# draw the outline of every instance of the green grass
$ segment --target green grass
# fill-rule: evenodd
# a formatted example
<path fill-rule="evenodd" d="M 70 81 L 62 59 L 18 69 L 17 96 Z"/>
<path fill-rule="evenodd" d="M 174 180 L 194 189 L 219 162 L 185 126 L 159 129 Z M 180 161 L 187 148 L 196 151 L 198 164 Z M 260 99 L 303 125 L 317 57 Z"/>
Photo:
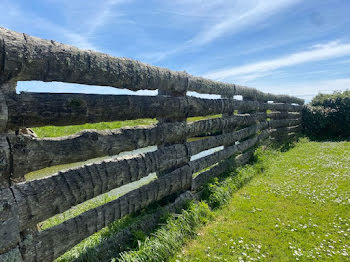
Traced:
<path fill-rule="evenodd" d="M 66 136 L 71 135 L 83 130 L 90 129 L 102 130 L 111 129 L 115 129 L 125 127 L 142 126 L 154 124 L 158 122 L 156 119 L 138 119 L 134 120 L 118 121 L 111 122 L 89 123 L 80 125 L 62 126 L 46 126 L 42 127 L 32 128 L 37 135 L 37 136 L 41 138 L 46 137 L 55 137 Z M 221 117 L 221 115 L 212 115 L 208 116 L 191 117 L 187 119 L 188 122 L 192 122 L 206 119 L 217 118 Z"/>
<path fill-rule="evenodd" d="M 350 261 L 350 142 L 332 142 L 320 143 L 303 141 L 285 153 L 270 153 L 260 164 L 264 172 L 254 177 L 250 183 L 236 192 L 230 197 L 235 187 L 230 178 L 221 184 L 213 184 L 208 187 L 209 191 L 208 203 L 213 207 L 223 207 L 214 211 L 215 220 L 200 230 L 196 239 L 188 242 L 181 252 L 171 258 L 170 261 L 317 261 Z M 238 175 L 243 173 L 249 169 L 244 169 Z"/>
<path fill-rule="evenodd" d="M 36 133 L 38 137 L 53 137 L 66 136 L 74 134 L 86 129 L 94 129 L 98 130 L 113 129 L 143 125 L 149 125 L 157 123 L 157 119 L 138 119 L 134 120 L 119 121 L 109 122 L 104 122 L 89 124 L 91 123 L 81 125 L 63 126 L 48 126 L 33 128 L 34 132 Z"/>
<path fill-rule="evenodd" d="M 272 158 L 274 151 L 268 151 L 260 149 L 256 154 L 258 161 L 252 165 L 248 165 L 237 170 L 224 174 L 221 179 L 216 179 L 204 189 L 203 196 L 204 201 L 197 203 L 192 203 L 190 209 L 184 210 L 181 214 L 172 216 L 165 225 L 160 228 L 150 237 L 146 238 L 146 241 L 140 243 L 137 249 L 123 253 L 114 260 L 118 261 L 128 262 L 139 261 L 166 261 L 177 253 L 188 240 L 197 236 L 197 229 L 209 222 L 213 219 L 215 213 L 211 209 L 221 206 L 229 200 L 231 194 L 236 191 L 248 182 L 255 176 L 261 173 L 266 163 L 263 159 Z M 194 218 L 197 222 L 193 222 Z"/>
<path fill-rule="evenodd" d="M 123 252 L 120 257 L 111 261 L 140 261 L 164 261 L 165 258 L 174 253 L 180 248 L 181 248 L 185 240 L 196 235 L 196 229 L 205 224 L 211 219 L 212 213 L 207 205 L 203 202 L 198 204 L 192 204 L 187 210 L 183 210 L 182 214 L 178 216 L 174 215 L 167 220 L 165 226 L 162 227 L 151 237 L 140 243 L 138 249 L 134 251 Z"/>
<path fill-rule="evenodd" d="M 139 244 L 138 248 L 125 252 L 114 260 L 127 261 L 282 261 L 309 261 L 317 259 L 324 261 L 350 261 L 350 221 L 349 217 L 350 211 L 350 142 L 322 143 L 304 141 L 285 153 L 269 149 L 259 149 L 255 155 L 256 161 L 252 164 L 225 174 L 220 178 L 214 180 L 203 189 L 203 201 L 191 204 L 189 208 L 178 215 L 171 216 L 165 224 Z M 139 218 L 134 216 L 127 216 L 91 236 L 59 258 L 57 261 L 99 261 L 103 256 L 96 247 Z M 107 194 L 81 204 L 40 224 L 41 229 L 47 229 L 90 209 L 112 200 L 130 190 L 125 188 L 112 194 Z M 59 136 L 71 134 L 87 128 L 106 129 L 102 123 L 68 127 L 46 127 L 34 129 L 41 136 Z M 57 171 L 84 163 L 76 163 L 53 167 L 29 174 L 26 179 L 39 178 Z M 151 119 L 132 121 L 122 124 L 117 122 L 109 123 L 107 129 L 126 126 L 154 124 L 157 120 Z M 201 120 L 209 117 L 188 118 L 188 122 Z M 217 115 L 209 118 L 221 117 Z M 249 182 L 248 186 L 242 187 Z"/>

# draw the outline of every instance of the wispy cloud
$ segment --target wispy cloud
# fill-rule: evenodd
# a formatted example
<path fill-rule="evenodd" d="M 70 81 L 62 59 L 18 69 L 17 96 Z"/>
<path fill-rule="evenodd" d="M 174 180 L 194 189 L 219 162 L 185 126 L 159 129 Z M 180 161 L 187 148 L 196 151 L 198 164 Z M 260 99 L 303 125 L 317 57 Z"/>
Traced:
<path fill-rule="evenodd" d="M 291 6 L 300 0 L 291 0 L 269 1 L 264 0 L 262 1 L 248 1 L 242 6 L 238 6 L 234 7 L 228 15 L 224 16 L 221 20 L 207 28 L 207 29 L 201 32 L 192 39 L 190 40 L 193 45 L 203 45 L 211 42 L 227 34 L 231 35 L 237 32 L 242 30 L 248 26 L 258 23 L 265 20 L 271 16 L 277 13 L 286 8 Z"/>
<path fill-rule="evenodd" d="M 346 55 L 350 55 L 350 43 L 341 43 L 338 41 L 333 41 L 326 44 L 320 44 L 312 46 L 310 49 L 304 51 L 298 52 L 277 58 L 273 59 L 245 65 L 241 66 L 212 71 L 213 72 L 209 72 L 204 76 L 213 79 L 222 80 L 226 80 L 230 78 L 238 78 L 247 77 L 256 78 L 255 75 L 264 74 L 281 68 L 293 66 L 305 63 L 329 59 L 338 57 Z"/>
<path fill-rule="evenodd" d="M 255 0 L 237 1 L 233 2 L 217 0 L 209 1 L 211 2 L 198 0 L 193 2 L 179 0 L 172 2 L 171 6 L 181 10 L 176 10 L 178 14 L 195 18 L 198 18 L 198 14 L 200 14 L 199 18 L 208 17 L 212 19 L 201 20 L 202 23 L 200 31 L 191 38 L 177 46 L 173 47 L 169 50 L 147 54 L 143 56 L 154 61 L 152 62 L 158 62 L 172 55 L 186 51 L 209 44 L 222 37 L 227 36 L 231 36 L 245 29 L 250 26 L 255 25 L 266 20 L 272 16 L 293 5 L 301 1 L 299 0 L 281 0 L 277 1 Z"/>
<path fill-rule="evenodd" d="M 100 1 L 93 1 L 86 3 L 86 1 L 80 0 L 73 1 L 69 0 L 63 0 L 64 4 L 67 6 L 66 11 L 68 17 L 76 17 L 75 21 L 70 21 L 74 24 L 80 24 L 79 29 L 79 33 L 72 34 L 73 37 L 76 36 L 77 42 L 88 40 L 93 39 L 96 33 L 100 28 L 108 25 L 111 20 L 117 18 L 124 16 L 124 14 L 117 8 L 124 4 L 132 2 L 134 0 L 109 0 L 98 2 Z M 83 21 L 81 21 L 82 16 L 84 18 Z M 91 49 L 97 50 L 97 47 Z M 82 5 L 85 8 L 81 8 Z M 87 17 L 89 19 L 85 19 Z"/>
<path fill-rule="evenodd" d="M 2 8 L 9 11 L 8 12 L 4 12 L 0 18 L 0 24 L 11 29 L 15 29 L 12 27 L 29 28 L 25 33 L 36 31 L 44 31 L 53 39 L 85 49 L 99 50 L 100 48 L 95 45 L 92 40 L 97 30 L 108 23 L 110 19 L 122 15 L 113 9 L 117 6 L 131 1 L 133 0 L 109 0 L 101 2 L 95 1 L 88 3 L 84 1 L 59 0 L 50 0 L 52 4 L 58 4 L 64 8 L 67 18 L 66 24 L 64 21 L 56 23 L 52 20 L 31 12 L 28 10 L 22 10 L 21 5 L 15 2 L 7 0 L 3 0 L 1 3 Z"/>
<path fill-rule="evenodd" d="M 88 37 L 85 36 L 58 24 L 56 24 L 45 18 L 31 13 L 28 11 L 23 11 L 21 7 L 17 4 L 11 1 L 6 0 L 1 2 L 2 7 L 9 12 L 4 12 L 0 18 L 0 24 L 11 29 L 16 30 L 16 28 L 20 28 L 26 30 L 26 33 L 31 32 L 40 31 L 44 31 L 55 39 L 84 49 L 92 49 L 97 50 L 96 46 L 89 41 Z M 34 35 L 36 33 L 31 33 Z"/>

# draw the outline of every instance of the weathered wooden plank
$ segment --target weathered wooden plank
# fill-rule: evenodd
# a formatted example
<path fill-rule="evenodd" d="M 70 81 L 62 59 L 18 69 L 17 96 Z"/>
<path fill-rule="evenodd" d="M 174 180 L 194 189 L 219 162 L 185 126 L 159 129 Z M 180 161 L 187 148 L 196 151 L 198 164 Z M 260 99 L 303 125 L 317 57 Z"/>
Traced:
<path fill-rule="evenodd" d="M 274 129 L 271 129 L 270 134 L 271 132 L 271 137 L 281 137 L 285 136 L 289 133 L 294 132 L 292 133 L 300 132 L 302 128 L 301 124 L 296 126 L 286 127 L 282 127 Z"/>
<path fill-rule="evenodd" d="M 286 95 L 277 95 L 269 93 L 264 93 L 265 102 L 266 101 L 272 101 L 276 103 L 281 103 L 296 104 L 303 105 L 305 101 L 306 100 L 295 97 Z"/>
<path fill-rule="evenodd" d="M 195 191 L 199 189 L 202 186 L 213 178 L 227 171 L 231 168 L 242 166 L 248 162 L 252 156 L 254 152 L 254 150 L 249 150 L 237 156 L 232 160 L 233 159 L 227 159 L 222 161 L 215 166 L 210 169 L 203 172 L 199 174 L 193 179 L 192 184 L 192 190 Z"/>
<path fill-rule="evenodd" d="M 294 126 L 301 124 L 302 121 L 300 117 L 299 119 L 289 119 L 271 120 L 269 122 L 269 127 L 273 129 L 281 127 L 285 127 Z"/>
<path fill-rule="evenodd" d="M 0 134 L 3 133 L 6 129 L 7 122 L 8 120 L 8 109 L 5 97 L 2 90 L 1 89 L 2 86 L 0 86 Z"/>
<path fill-rule="evenodd" d="M 18 247 L 12 249 L 11 250 L 6 252 L 7 253 L 0 254 L 0 262 L 23 262 L 23 260 L 22 258 Z"/>
<path fill-rule="evenodd" d="M 180 191 L 184 191 L 190 188 L 192 179 L 192 174 L 189 166 L 187 165 L 157 179 L 146 185 L 132 191 L 123 196 L 118 199 L 91 210 L 49 229 L 40 232 L 36 235 L 32 236 L 32 242 L 25 242 L 21 250 L 22 255 L 26 262 L 34 261 L 38 262 L 45 261 L 50 261 L 56 258 L 72 247 L 77 244 L 85 238 L 98 231 L 109 224 L 125 215 L 137 211 L 153 202 L 160 200 L 164 197 Z"/>
<path fill-rule="evenodd" d="M 188 132 L 187 136 L 195 136 L 204 133 L 213 132 L 225 129 L 233 129 L 239 126 L 247 126 L 255 124 L 257 121 L 261 121 L 266 119 L 266 113 L 257 113 L 249 115 L 250 114 L 242 115 L 236 115 L 225 118 L 220 118 L 208 119 L 194 122 L 187 124 L 187 132 Z"/>
<path fill-rule="evenodd" d="M 207 156 L 198 159 L 190 162 L 192 170 L 193 173 L 198 172 L 217 163 L 234 155 L 240 152 L 243 152 L 252 147 L 256 145 L 260 140 L 264 139 L 269 135 L 269 131 L 268 130 L 264 130 L 260 135 L 255 136 L 240 143 L 227 147 L 222 150 L 216 152 Z"/>
<path fill-rule="evenodd" d="M 157 118 L 159 126 L 165 123 L 178 123 L 184 126 L 186 126 L 187 120 L 187 115 L 183 115 L 179 117 L 166 116 L 168 117 Z M 190 99 L 192 100 L 187 100 L 186 98 L 186 91 L 179 93 L 180 92 L 175 92 L 163 89 L 161 86 L 158 91 L 158 95 L 164 96 L 181 97 L 186 99 L 186 101 L 196 101 L 197 100 Z M 182 132 L 183 136 L 178 136 L 176 140 L 168 141 L 163 141 L 165 142 L 158 144 L 158 148 L 175 144 L 183 144 L 185 143 L 187 139 L 186 132 Z M 175 165 L 170 168 L 171 169 L 161 171 L 161 170 L 157 171 L 156 173 L 157 177 L 159 177 L 172 171 L 184 165 L 187 165 L 190 160 L 190 156 L 188 154 L 188 157 L 185 162 L 183 162 L 179 165 Z M 189 107 L 186 109 L 186 113 L 187 112 L 191 111 L 192 108 L 191 103 L 188 103 Z M 198 113 L 199 111 L 200 113 L 200 107 L 199 109 Z"/>
<path fill-rule="evenodd" d="M 6 95 L 6 99 L 8 107 L 9 115 L 7 126 L 8 129 L 16 129 L 24 127 L 33 127 L 47 125 L 55 125 L 59 126 L 101 122 L 142 118 L 154 118 L 163 116 L 176 117 L 186 117 L 188 109 L 187 99 L 183 98 L 175 98 L 160 96 L 140 96 L 118 95 L 69 94 L 35 93 L 27 93 L 23 92 L 20 94 L 10 94 Z M 221 108 L 216 107 L 216 110 L 221 111 Z"/>
<path fill-rule="evenodd" d="M 7 139 L 5 135 L 0 135 L 0 189 L 3 188 L 8 188 L 10 185 L 10 167 L 11 163 L 10 156 L 10 146 Z"/>
<path fill-rule="evenodd" d="M 34 226 L 39 222 L 44 220 L 58 213 L 62 213 L 71 207 L 118 187 L 140 179 L 151 173 L 164 170 L 186 163 L 189 157 L 185 145 L 178 144 L 161 148 L 156 151 L 147 153 L 107 160 L 97 163 L 90 164 L 65 171 L 62 171 L 55 175 L 43 179 L 31 181 L 14 185 L 12 189 L 18 205 L 20 228 L 22 230 Z"/>
<path fill-rule="evenodd" d="M 141 127 L 125 128 L 110 130 L 86 130 L 71 136 L 55 138 L 48 138 L 42 139 L 24 135 L 8 135 L 8 139 L 11 145 L 13 162 L 12 172 L 12 176 L 18 178 L 23 177 L 26 173 L 51 166 L 83 161 L 88 159 L 110 155 L 116 155 L 124 151 L 128 151 L 153 145 L 160 145 L 166 141 L 171 142 L 175 142 L 180 138 L 184 138 L 186 134 L 186 125 L 179 123 L 169 123 L 167 124 L 153 125 L 146 127 Z"/>
<path fill-rule="evenodd" d="M 24 127 L 33 127 L 47 125 L 67 125 L 132 119 L 143 118 L 164 118 L 181 119 L 192 116 L 220 114 L 237 110 L 252 111 L 270 107 L 277 108 L 281 110 L 297 110 L 299 107 L 286 104 L 266 104 L 253 101 L 240 101 L 232 99 L 205 99 L 193 97 L 148 96 L 116 95 L 69 94 L 37 93 L 31 93 L 23 92 L 19 95 L 12 93 L 6 95 L 6 101 L 8 108 L 8 116 L 7 129 L 16 129 Z"/>
<path fill-rule="evenodd" d="M 143 89 L 156 90 L 161 86 L 165 89 L 181 91 L 186 90 L 188 83 L 188 74 L 184 72 L 179 72 L 171 71 L 167 69 L 148 65 L 137 61 L 125 58 L 118 58 L 97 52 L 79 49 L 72 46 L 66 45 L 53 41 L 45 40 L 27 35 L 8 30 L 4 28 L 0 28 L 0 46 L 2 44 L 0 66 L 1 71 L 0 78 L 0 82 L 6 82 L 10 80 L 23 81 L 31 80 L 54 81 L 85 84 L 90 85 L 110 86 L 120 88 L 125 88 L 131 90 L 139 90 Z"/>
<path fill-rule="evenodd" d="M 239 141 L 255 134 L 260 130 L 268 127 L 268 122 L 262 122 L 236 131 L 203 139 L 195 141 L 189 142 L 186 144 L 189 149 L 190 155 L 192 156 L 202 151 L 212 148 L 220 146 L 229 146 L 233 144 L 237 141 Z"/>
<path fill-rule="evenodd" d="M 296 119 L 301 117 L 301 113 L 297 112 L 269 112 L 271 113 L 267 113 L 267 117 L 273 119 Z"/>
<path fill-rule="evenodd" d="M 230 158 L 223 160 L 216 165 L 214 166 L 210 169 L 203 172 L 202 172 L 195 177 L 192 182 L 192 190 L 197 190 L 211 179 L 227 171 L 231 168 L 242 166 L 247 163 L 252 156 L 255 150 L 254 148 L 249 148 L 249 149 L 245 151 L 239 155 L 234 158 L 233 160 Z M 264 131 L 258 135 L 258 142 L 260 145 L 264 141 L 269 137 L 270 131 L 266 130 Z"/>
<path fill-rule="evenodd" d="M 299 112 L 301 111 L 303 107 L 299 105 L 295 105 L 282 103 L 264 103 L 263 105 L 262 103 L 259 109 L 260 110 L 264 110 L 281 111 L 295 112 Z"/>
<path fill-rule="evenodd" d="M 10 250 L 16 247 L 20 240 L 19 222 L 18 211 L 16 203 L 13 195 L 10 189 L 9 188 L 5 189 L 0 189 L 0 254 L 5 253 Z"/>
<path fill-rule="evenodd" d="M 188 91 L 192 91 L 200 93 L 209 94 L 216 94 L 226 96 L 243 95 L 241 96 L 253 97 L 259 101 L 273 101 L 281 103 L 289 103 L 304 104 L 304 100 L 299 98 L 283 95 L 275 95 L 268 93 L 264 93 L 253 88 L 249 88 L 247 87 L 234 84 L 220 82 L 207 79 L 200 77 L 190 77 L 189 82 Z"/>
<path fill-rule="evenodd" d="M 234 110 L 249 111 L 259 110 L 300 111 L 302 107 L 288 104 L 274 104 L 260 103 L 256 101 L 240 101 L 232 99 L 204 99 L 192 97 L 147 96 L 111 95 L 69 94 L 35 93 L 22 93 L 19 95 L 12 93 L 6 95 L 6 101 L 8 109 L 8 114 L 7 129 L 15 129 L 25 127 L 31 127 L 47 125 L 67 125 L 132 119 L 143 118 L 150 118 L 163 117 L 177 119 L 182 119 L 188 116 L 209 115 L 231 112 Z"/>

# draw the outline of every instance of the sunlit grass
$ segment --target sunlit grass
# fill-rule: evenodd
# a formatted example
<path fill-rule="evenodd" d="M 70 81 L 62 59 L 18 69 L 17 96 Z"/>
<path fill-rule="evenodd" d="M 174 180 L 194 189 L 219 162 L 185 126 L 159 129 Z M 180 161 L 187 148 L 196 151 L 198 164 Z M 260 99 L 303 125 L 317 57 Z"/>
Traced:
<path fill-rule="evenodd" d="M 66 136 L 74 134 L 86 129 L 94 129 L 98 130 L 115 129 L 125 127 L 129 127 L 143 125 L 149 125 L 157 123 L 157 119 L 138 119 L 134 120 L 118 121 L 111 122 L 89 123 L 81 125 L 61 126 L 48 126 L 33 128 L 34 132 L 36 133 L 38 137 L 55 137 Z"/>
<path fill-rule="evenodd" d="M 98 130 L 115 129 L 125 127 L 141 126 L 145 126 L 158 123 L 157 119 L 137 119 L 135 120 L 130 120 L 109 122 L 91 123 L 84 124 L 80 125 L 62 126 L 48 126 L 32 128 L 37 135 L 37 136 L 41 138 L 46 137 L 55 137 L 66 136 L 74 134 L 87 129 L 94 129 Z M 221 117 L 221 114 L 217 115 L 203 116 L 191 117 L 187 119 L 188 122 L 192 122 L 206 119 L 217 118 Z"/>
<path fill-rule="evenodd" d="M 330 143 L 302 142 L 288 152 L 277 154 L 272 158 L 266 160 L 269 164 L 261 175 L 254 178 L 249 184 L 233 194 L 233 198 L 222 208 L 215 211 L 215 221 L 202 228 L 198 233 L 197 239 L 188 243 L 183 250 L 173 257 L 171 261 L 335 261 L 350 261 L 350 142 Z M 217 199 L 221 200 L 223 194 L 217 189 L 212 191 L 218 195 Z"/>

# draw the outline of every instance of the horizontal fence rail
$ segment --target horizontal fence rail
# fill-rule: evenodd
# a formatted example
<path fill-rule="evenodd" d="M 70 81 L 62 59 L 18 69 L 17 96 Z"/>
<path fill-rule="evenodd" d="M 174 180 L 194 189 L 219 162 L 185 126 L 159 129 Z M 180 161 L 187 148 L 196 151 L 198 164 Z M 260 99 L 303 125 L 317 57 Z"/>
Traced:
<path fill-rule="evenodd" d="M 88 237 L 119 219 L 142 209 L 153 203 L 172 196 L 182 198 L 170 204 L 172 210 L 181 202 L 199 197 L 203 185 L 222 173 L 245 164 L 252 158 L 256 147 L 270 141 L 278 142 L 293 138 L 301 131 L 301 117 L 304 100 L 295 97 L 265 93 L 253 88 L 215 81 L 145 64 L 131 59 L 114 57 L 94 51 L 80 49 L 53 41 L 42 39 L 0 28 L 0 228 L 0 261 L 52 261 Z M 159 90 L 156 96 L 77 94 L 16 92 L 16 82 L 32 80 L 49 81 L 105 86 L 133 90 Z M 159 123 L 147 126 L 127 127 L 110 130 L 85 130 L 73 135 L 54 138 L 40 138 L 24 133 L 22 129 L 49 125 L 60 126 L 139 119 L 140 118 L 156 118 Z M 155 172 L 155 179 L 140 185 L 124 194 L 43 231 L 37 225 L 56 215 L 62 214 L 77 206 L 131 183 L 138 183 Z M 75 166 L 35 180 L 26 180 L 27 174 L 44 168 L 69 164 Z M 220 95 L 221 99 L 209 99 L 187 96 L 188 91 L 204 94 Z M 151 146 L 155 149 L 144 153 L 125 153 L 134 150 L 141 150 Z M 204 117 L 188 124 L 188 117 Z M 242 96 L 242 101 L 234 98 L 238 95 Z M 93 163 L 76 163 L 88 160 Z"/>

